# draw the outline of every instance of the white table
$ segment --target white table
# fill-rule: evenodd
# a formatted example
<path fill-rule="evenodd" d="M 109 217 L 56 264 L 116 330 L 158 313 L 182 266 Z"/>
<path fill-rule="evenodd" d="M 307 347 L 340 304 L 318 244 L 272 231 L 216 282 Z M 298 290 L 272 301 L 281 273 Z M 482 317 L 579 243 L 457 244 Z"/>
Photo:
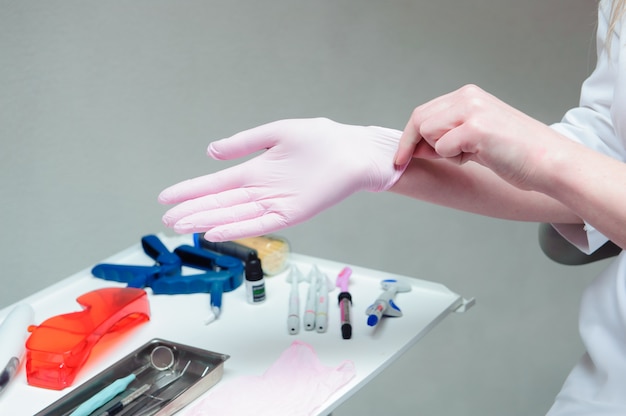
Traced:
<path fill-rule="evenodd" d="M 343 340 L 341 335 L 337 302 L 338 288 L 330 293 L 329 319 L 328 332 L 320 334 L 314 331 L 305 331 L 302 325 L 298 335 L 289 335 L 287 331 L 287 316 L 290 285 L 286 280 L 287 272 L 266 278 L 267 300 L 261 304 L 251 305 L 246 302 L 244 285 L 223 296 L 222 314 L 219 319 L 207 326 L 204 321 L 209 311 L 209 294 L 175 295 L 152 295 L 148 289 L 151 311 L 151 320 L 120 335 L 107 335 L 97 345 L 71 387 L 61 391 L 48 390 L 27 385 L 24 365 L 0 398 L 0 414 L 32 415 L 68 393 L 81 384 L 153 338 L 159 338 L 229 355 L 222 380 L 212 390 L 218 389 L 222 383 L 242 375 L 261 375 L 297 339 L 313 346 L 321 362 L 328 366 L 335 366 L 347 359 L 354 362 L 357 376 L 327 400 L 319 414 L 326 416 L 406 351 L 439 322 L 452 311 L 463 311 L 473 304 L 440 284 L 349 265 L 353 271 L 349 287 L 353 298 L 352 318 L 353 334 L 351 340 Z M 126 285 L 93 277 L 88 268 L 23 300 L 34 307 L 36 325 L 52 316 L 81 310 L 75 300 L 79 295 L 99 288 Z M 398 318 L 385 318 L 375 327 L 368 327 L 364 310 L 382 293 L 380 281 L 389 278 L 408 279 L 412 286 L 412 292 L 398 294 L 395 300 L 405 316 Z M 305 275 L 314 263 L 333 281 L 344 264 L 292 253 L 290 262 L 297 265 Z M 138 244 L 103 261 L 109 263 L 148 265 L 152 263 Z M 192 242 L 189 237 L 160 237 L 169 249 Z M 300 305 L 304 308 L 308 284 L 302 283 L 300 287 Z M 0 311 L 0 321 L 10 312 L 14 304 Z M 179 414 L 185 415 L 185 408 Z"/>

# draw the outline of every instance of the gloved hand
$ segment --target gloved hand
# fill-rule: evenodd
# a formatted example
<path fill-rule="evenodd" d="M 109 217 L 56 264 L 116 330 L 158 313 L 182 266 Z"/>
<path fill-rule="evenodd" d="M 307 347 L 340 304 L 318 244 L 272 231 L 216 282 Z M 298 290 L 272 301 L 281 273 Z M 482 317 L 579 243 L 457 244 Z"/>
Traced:
<path fill-rule="evenodd" d="M 261 150 L 259 155 L 240 164 L 215 173 L 181 182 L 164 190 L 159 196 L 159 203 L 179 205 L 167 211 L 163 218 L 164 224 L 179 233 L 206 232 L 206 238 L 211 241 L 224 241 L 270 233 L 307 220 L 359 190 L 382 191 L 389 189 L 398 179 L 406 167 L 394 165 L 394 157 L 402 131 L 384 128 L 345 125 L 323 118 L 311 119 L 283 120 L 260 126 L 210 144 L 208 154 L 215 159 L 228 160 L 246 156 Z"/>

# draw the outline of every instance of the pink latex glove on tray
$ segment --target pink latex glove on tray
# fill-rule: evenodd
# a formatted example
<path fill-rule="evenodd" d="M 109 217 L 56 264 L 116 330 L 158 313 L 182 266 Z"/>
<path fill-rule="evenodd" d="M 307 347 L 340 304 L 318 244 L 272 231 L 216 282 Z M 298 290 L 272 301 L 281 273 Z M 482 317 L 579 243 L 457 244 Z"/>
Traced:
<path fill-rule="evenodd" d="M 209 144 L 208 155 L 216 160 L 228 160 L 245 157 L 260 151 L 258 155 L 238 165 L 207 175 L 184 181 L 162 191 L 158 199 L 162 204 L 179 204 L 165 213 L 162 223 L 180 233 L 205 232 L 209 241 L 224 241 L 270 233 L 307 220 L 359 190 L 382 191 L 389 189 L 400 177 L 407 165 L 395 167 L 394 158 L 402 131 L 372 126 L 356 126 L 341 124 L 324 118 L 275 121 Z"/>

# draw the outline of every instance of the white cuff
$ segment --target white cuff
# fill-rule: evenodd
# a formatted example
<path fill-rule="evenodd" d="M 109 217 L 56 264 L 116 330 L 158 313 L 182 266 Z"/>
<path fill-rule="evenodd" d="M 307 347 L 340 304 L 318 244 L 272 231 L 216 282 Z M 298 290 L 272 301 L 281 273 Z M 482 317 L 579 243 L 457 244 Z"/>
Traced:
<path fill-rule="evenodd" d="M 586 224 L 551 224 L 558 233 L 584 253 L 588 255 L 592 253 L 606 243 L 609 239 L 589 224 L 585 223 Z"/>

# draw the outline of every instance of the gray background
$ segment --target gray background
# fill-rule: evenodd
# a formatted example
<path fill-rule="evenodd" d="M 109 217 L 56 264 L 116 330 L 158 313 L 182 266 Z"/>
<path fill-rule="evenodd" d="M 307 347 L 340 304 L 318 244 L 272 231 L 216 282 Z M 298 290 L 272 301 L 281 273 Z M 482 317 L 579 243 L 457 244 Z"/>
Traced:
<path fill-rule="evenodd" d="M 180 180 L 227 166 L 204 157 L 208 142 L 259 124 L 281 118 L 326 116 L 342 122 L 402 128 L 414 106 L 468 83 L 476 83 L 511 104 L 547 123 L 558 121 L 566 109 L 577 104 L 580 83 L 594 67 L 596 2 L 591 0 L 292 1 L 66 1 L 48 2 L 0 0 L 0 192 L 2 196 L 1 235 L 0 307 L 4 307 L 139 241 L 143 234 L 165 231 L 159 220 L 165 208 L 155 202 L 159 190 Z M 456 212 L 390 194 L 361 193 L 305 223 L 282 232 L 297 252 L 441 282 L 462 295 L 479 301 L 469 313 L 449 317 L 399 361 L 341 407 L 335 414 L 533 415 L 545 413 L 568 372 L 583 351 L 576 330 L 580 292 L 605 264 L 572 268 L 551 263 L 538 249 L 536 224 L 506 222 Z"/>

